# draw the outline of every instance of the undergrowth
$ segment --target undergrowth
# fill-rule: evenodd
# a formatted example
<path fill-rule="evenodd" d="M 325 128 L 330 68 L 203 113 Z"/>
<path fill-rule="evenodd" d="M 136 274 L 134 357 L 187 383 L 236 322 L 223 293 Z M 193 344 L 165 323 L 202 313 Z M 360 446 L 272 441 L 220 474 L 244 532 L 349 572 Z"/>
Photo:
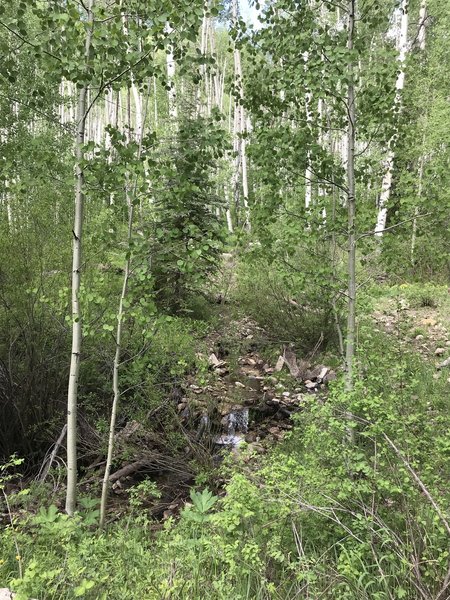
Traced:
<path fill-rule="evenodd" d="M 104 532 L 96 530 L 97 502 L 86 500 L 76 518 L 70 519 L 51 506 L 26 519 L 17 514 L 1 534 L 0 583 L 13 587 L 21 598 L 70 599 L 80 597 L 94 599 L 251 600 L 305 598 L 342 600 L 445 599 L 449 597 L 449 531 L 447 508 L 450 498 L 447 484 L 450 472 L 449 417 L 446 377 L 435 378 L 433 369 L 391 337 L 378 333 L 368 321 L 360 327 L 359 374 L 354 393 L 349 397 L 338 380 L 324 402 L 312 395 L 295 419 L 295 429 L 263 459 L 248 456 L 252 449 L 244 450 L 238 457 L 230 456 L 222 466 L 222 475 L 226 480 L 225 495 L 215 496 L 206 490 L 193 492 L 178 521 L 170 517 L 161 528 L 138 506 Z M 349 427 L 354 429 L 356 444 L 348 443 Z"/>

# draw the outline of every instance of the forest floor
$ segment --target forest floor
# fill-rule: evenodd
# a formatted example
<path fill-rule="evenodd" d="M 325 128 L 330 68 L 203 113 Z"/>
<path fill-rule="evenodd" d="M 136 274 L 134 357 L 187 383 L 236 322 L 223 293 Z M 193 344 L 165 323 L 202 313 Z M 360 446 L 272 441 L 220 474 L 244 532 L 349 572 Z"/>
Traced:
<path fill-rule="evenodd" d="M 193 341 L 198 361 L 177 383 L 172 394 L 146 416 L 130 419 L 117 430 L 115 469 L 107 521 L 116 533 L 135 524 L 140 532 L 142 522 L 146 522 L 145 536 L 160 542 L 172 532 L 185 531 L 188 514 L 202 490 L 225 504 L 230 497 L 230 483 L 236 475 L 261 492 L 266 511 L 264 467 L 268 464 L 276 473 L 278 461 L 291 454 L 293 436 L 288 435 L 295 427 L 300 439 L 307 433 L 298 423 L 306 424 L 310 409 L 327 409 L 339 387 L 329 390 L 329 382 L 341 375 L 340 358 L 335 350 L 325 351 L 318 345 L 304 356 L 248 316 L 239 304 L 230 301 L 210 305 L 210 318 L 201 338 Z M 366 386 L 362 394 L 368 397 L 389 397 L 384 406 L 396 408 L 395 418 L 406 423 L 417 416 L 434 433 L 434 422 L 438 423 L 450 381 L 450 358 L 445 369 L 442 365 L 450 355 L 450 295 L 444 286 L 380 285 L 370 290 L 365 299 L 361 293 L 360 349 L 371 339 L 371 351 L 361 357 L 361 378 Z M 87 515 L 94 506 L 103 469 L 86 471 L 81 483 L 80 504 Z M 12 506 L 13 515 L 19 523 L 37 512 L 37 519 L 49 519 L 42 510 L 42 497 L 30 494 L 30 504 Z M 300 448 L 302 469 L 312 455 L 320 456 L 324 449 L 315 439 L 306 452 Z M 61 485 L 51 501 L 62 510 L 63 490 Z M 127 561 L 135 557 L 135 547 L 123 550 Z M 424 401 L 433 405 L 433 412 L 421 409 Z M 405 378 L 417 380 L 409 387 L 402 386 Z M 305 475 L 315 482 L 316 471 Z M 260 540 L 252 533 L 264 549 L 268 540 Z M 167 544 L 167 553 L 178 552 Z M 394 492 L 390 491 L 387 497 L 391 503 Z M 186 559 L 182 548 L 180 563 Z M 10 516 L 5 513 L 3 519 L 6 524 Z M 292 597 L 283 593 L 280 598 Z"/>
<path fill-rule="evenodd" d="M 180 381 L 170 409 L 185 443 L 175 451 L 170 446 L 164 426 L 151 432 L 136 421 L 129 422 L 117 434 L 121 455 L 129 458 L 118 464 L 112 488 L 110 518 L 115 520 L 125 513 L 132 489 L 141 482 L 143 477 L 150 476 L 158 490 L 153 499 L 150 493 L 145 508 L 153 518 L 162 521 L 179 514 L 188 500 L 191 487 L 202 482 L 214 487 L 214 492 L 220 495 L 226 482 L 220 476 L 220 466 L 226 456 L 245 456 L 246 464 L 257 462 L 293 428 L 291 416 L 302 410 L 305 403 L 314 394 L 320 403 L 326 396 L 328 384 L 338 375 L 331 365 L 321 364 L 318 347 L 306 356 L 297 358 L 291 346 L 273 341 L 265 330 L 233 304 L 226 302 L 214 308 L 213 325 L 203 341 L 202 350 L 197 355 L 200 364 L 204 364 L 206 368 L 192 372 Z M 166 439 L 166 454 L 158 437 Z"/>
<path fill-rule="evenodd" d="M 291 416 L 300 411 L 313 394 L 320 403 L 325 400 L 329 381 L 335 379 L 340 370 L 336 367 L 337 357 L 320 355 L 317 347 L 305 357 L 296 356 L 291 346 L 273 340 L 267 332 L 231 302 L 217 305 L 213 319 L 214 324 L 204 340 L 202 351 L 197 358 L 206 365 L 206 369 L 190 373 L 180 384 L 179 393 L 173 406 L 185 441 L 184 448 L 173 457 L 167 456 L 167 466 L 152 476 L 158 488 L 158 497 L 149 502 L 147 507 L 151 516 L 163 521 L 180 513 L 189 497 L 190 490 L 194 484 L 216 482 L 214 491 L 219 494 L 226 483 L 219 475 L 220 465 L 226 455 L 244 453 L 249 466 L 284 438 L 293 427 Z M 376 330 L 395 337 L 399 347 L 408 352 L 418 353 L 436 367 L 434 378 L 450 378 L 449 370 L 438 368 L 450 354 L 450 296 L 444 287 L 425 289 L 405 285 L 379 288 L 371 313 Z M 123 463 L 124 472 L 114 481 L 112 515 L 117 519 L 126 508 L 130 489 L 141 481 L 148 468 L 144 457 L 141 467 L 131 474 L 126 471 L 127 463 Z M 152 441 L 139 430 L 126 441 L 131 443 L 130 452 L 144 442 L 151 453 Z M 140 461 L 141 456 L 132 455 L 132 461 Z"/>
<path fill-rule="evenodd" d="M 377 299 L 374 306 L 373 316 L 375 324 L 378 329 L 396 337 L 400 345 L 419 354 L 427 361 L 434 362 L 437 369 L 435 377 L 445 376 L 445 371 L 440 371 L 439 367 L 450 354 L 450 290 L 442 286 L 438 287 L 420 288 L 406 284 L 385 291 L 385 294 Z"/>

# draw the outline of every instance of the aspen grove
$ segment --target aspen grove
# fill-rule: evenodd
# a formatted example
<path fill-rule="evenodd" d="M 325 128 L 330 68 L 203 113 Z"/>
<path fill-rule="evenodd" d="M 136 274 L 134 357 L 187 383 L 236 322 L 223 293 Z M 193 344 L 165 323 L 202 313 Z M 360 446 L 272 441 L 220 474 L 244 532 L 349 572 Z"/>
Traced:
<path fill-rule="evenodd" d="M 450 3 L 441 0 L 12 0 L 0 4 L 0 551 L 0 600 L 54 599 L 219 600 L 449 600 L 450 591 Z"/>

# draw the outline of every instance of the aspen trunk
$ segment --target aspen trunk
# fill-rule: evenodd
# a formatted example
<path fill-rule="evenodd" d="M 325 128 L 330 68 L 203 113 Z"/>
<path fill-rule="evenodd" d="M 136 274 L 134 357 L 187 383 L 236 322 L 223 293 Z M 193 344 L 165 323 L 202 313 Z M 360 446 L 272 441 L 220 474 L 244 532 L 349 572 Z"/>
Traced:
<path fill-rule="evenodd" d="M 351 61 L 348 66 L 348 95 L 347 99 L 348 113 L 348 145 L 347 168 L 347 199 L 348 221 L 348 305 L 345 362 L 345 391 L 350 394 L 354 388 L 354 368 L 355 346 L 356 314 L 356 246 L 355 223 L 356 209 L 354 164 L 355 160 L 355 120 L 356 116 L 355 105 L 354 74 L 354 68 Z M 348 0 L 348 50 L 353 50 L 354 41 L 356 0 Z M 349 439 L 354 442 L 354 433 L 353 428 L 349 427 Z M 353 419 L 348 413 L 348 420 Z"/>
<path fill-rule="evenodd" d="M 109 486 L 109 479 L 110 475 L 114 449 L 114 442 L 117 414 L 120 397 L 119 372 L 121 358 L 122 344 L 122 337 L 124 313 L 124 304 L 127 293 L 131 266 L 131 261 L 130 254 L 128 251 L 125 266 L 123 282 L 117 316 L 116 341 L 116 347 L 113 365 L 113 401 L 111 414 L 109 436 L 107 457 L 105 471 L 102 486 L 102 490 L 100 508 L 100 518 L 99 525 L 102 529 L 105 523 Z M 127 190 L 127 200 L 129 216 L 128 221 L 128 232 L 127 237 L 129 246 L 132 234 L 134 211 L 133 199 L 129 195 L 129 190 Z"/>
<path fill-rule="evenodd" d="M 397 131 L 389 141 L 388 148 L 389 148 L 387 158 L 385 162 L 385 173 L 383 177 L 379 202 L 378 215 L 375 230 L 375 235 L 381 238 L 386 227 L 388 207 L 391 191 L 395 156 L 394 147 L 398 135 Z M 405 62 L 407 54 L 408 34 L 408 25 L 409 21 L 408 16 L 409 0 L 402 0 L 402 12 L 399 39 L 399 56 L 398 58 L 400 69 L 396 84 L 396 95 L 395 104 L 401 108 L 401 93 L 404 89 L 405 77 Z"/>
<path fill-rule="evenodd" d="M 207 16 L 208 10 L 208 0 L 204 4 L 202 26 L 201 30 L 200 49 L 200 56 L 205 57 L 207 50 L 208 35 L 209 23 L 209 17 Z M 206 69 L 203 63 L 200 67 L 201 79 L 197 89 L 196 98 L 196 113 L 199 117 L 202 113 L 202 83 L 205 87 L 205 94 L 208 94 L 206 78 L 205 79 Z"/>
<path fill-rule="evenodd" d="M 127 293 L 131 269 L 131 263 L 132 259 L 130 250 L 133 230 L 134 214 L 134 202 L 136 194 L 137 184 L 137 174 L 132 185 L 127 180 L 126 189 L 126 202 L 128 207 L 127 252 L 125 261 L 122 288 L 117 314 L 116 341 L 116 346 L 113 367 L 113 400 L 110 423 L 107 458 L 102 486 L 99 527 L 103 528 L 105 523 L 109 486 L 109 480 L 113 458 L 116 423 L 119 404 L 121 394 L 120 387 L 119 374 L 121 361 L 123 324 L 125 309 L 124 305 Z M 134 136 L 139 142 L 139 146 L 137 156 L 138 163 L 142 153 L 142 142 L 144 133 L 148 102 L 148 96 L 144 104 L 145 107 L 142 120 L 136 122 Z M 130 143 L 131 119 L 129 111 L 129 122 L 127 130 L 127 141 Z M 128 107 L 131 103 L 128 91 Z"/>
<path fill-rule="evenodd" d="M 67 417 L 67 485 L 65 511 L 70 515 L 74 514 L 76 504 L 77 478 L 77 401 L 79 373 L 81 354 L 82 326 L 79 299 L 81 272 L 84 195 L 84 175 L 82 167 L 83 153 L 83 147 L 85 139 L 86 119 L 86 102 L 88 90 L 87 83 L 79 90 L 77 110 L 76 161 L 75 216 L 74 222 L 73 237 L 72 292 L 72 346 L 68 390 Z M 87 28 L 85 46 L 85 61 L 86 67 L 89 59 L 94 22 L 93 17 L 94 0 L 88 0 L 87 11 Z"/>
<path fill-rule="evenodd" d="M 310 208 L 312 201 L 312 181 L 311 158 L 311 154 L 308 149 L 307 156 L 307 162 L 305 172 L 305 207 L 307 210 Z M 312 99 L 312 95 L 309 90 L 305 95 L 305 100 L 306 122 L 308 131 L 311 127 L 312 121 L 311 105 Z M 306 51 L 303 56 L 305 63 L 305 72 L 307 69 L 309 55 Z"/>
<path fill-rule="evenodd" d="M 170 87 L 168 91 L 169 119 L 174 121 L 178 118 L 177 101 L 177 96 L 175 78 L 176 66 L 173 53 L 173 47 L 170 43 L 167 48 L 166 61 L 166 66 L 168 83 Z M 169 38 L 173 30 L 169 23 L 166 23 L 166 32 Z"/>
<path fill-rule="evenodd" d="M 241 56 L 239 48 L 235 46 L 234 51 L 234 63 L 235 75 L 234 80 L 239 100 L 235 102 L 234 129 L 234 150 L 236 154 L 234 181 L 234 194 L 237 207 L 239 205 L 239 175 L 242 170 L 243 194 L 244 216 L 244 227 L 248 232 L 251 229 L 248 199 L 248 185 L 246 147 L 245 139 L 242 137 L 245 132 L 245 111 L 241 102 L 243 98 Z M 238 0 L 233 0 L 232 5 L 232 13 L 233 23 L 236 23 L 239 15 L 239 4 Z"/>
<path fill-rule="evenodd" d="M 422 52 L 426 50 L 426 30 L 427 8 L 426 0 L 422 0 L 419 15 L 419 29 L 417 39 L 418 39 L 419 47 Z M 424 154 L 425 148 L 425 135 L 427 118 L 425 120 L 424 131 L 422 143 L 422 153 L 419 160 L 418 179 L 418 200 L 421 200 L 423 188 L 423 177 L 425 158 Z M 419 214 L 419 209 L 416 205 L 414 212 L 414 218 L 412 227 L 411 248 L 411 265 L 415 266 L 415 255 L 417 235 L 417 218 Z"/>

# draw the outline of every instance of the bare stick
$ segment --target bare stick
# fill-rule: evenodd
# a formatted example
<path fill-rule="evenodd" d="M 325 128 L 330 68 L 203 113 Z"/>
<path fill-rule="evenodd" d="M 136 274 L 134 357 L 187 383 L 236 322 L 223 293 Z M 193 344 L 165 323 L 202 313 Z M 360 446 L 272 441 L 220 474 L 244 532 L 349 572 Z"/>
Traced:
<path fill-rule="evenodd" d="M 425 485 L 406 459 L 401 452 L 390 438 L 384 433 L 382 435 L 403 463 L 411 475 L 433 507 L 440 519 L 448 533 L 450 536 L 450 525 L 445 516 L 428 490 Z"/>
<path fill-rule="evenodd" d="M 47 477 L 49 471 L 55 459 L 61 445 L 66 435 L 67 431 L 67 422 L 63 428 L 60 435 L 57 440 L 52 451 L 50 456 L 47 462 L 41 469 L 41 474 L 38 480 L 43 483 Z"/>

